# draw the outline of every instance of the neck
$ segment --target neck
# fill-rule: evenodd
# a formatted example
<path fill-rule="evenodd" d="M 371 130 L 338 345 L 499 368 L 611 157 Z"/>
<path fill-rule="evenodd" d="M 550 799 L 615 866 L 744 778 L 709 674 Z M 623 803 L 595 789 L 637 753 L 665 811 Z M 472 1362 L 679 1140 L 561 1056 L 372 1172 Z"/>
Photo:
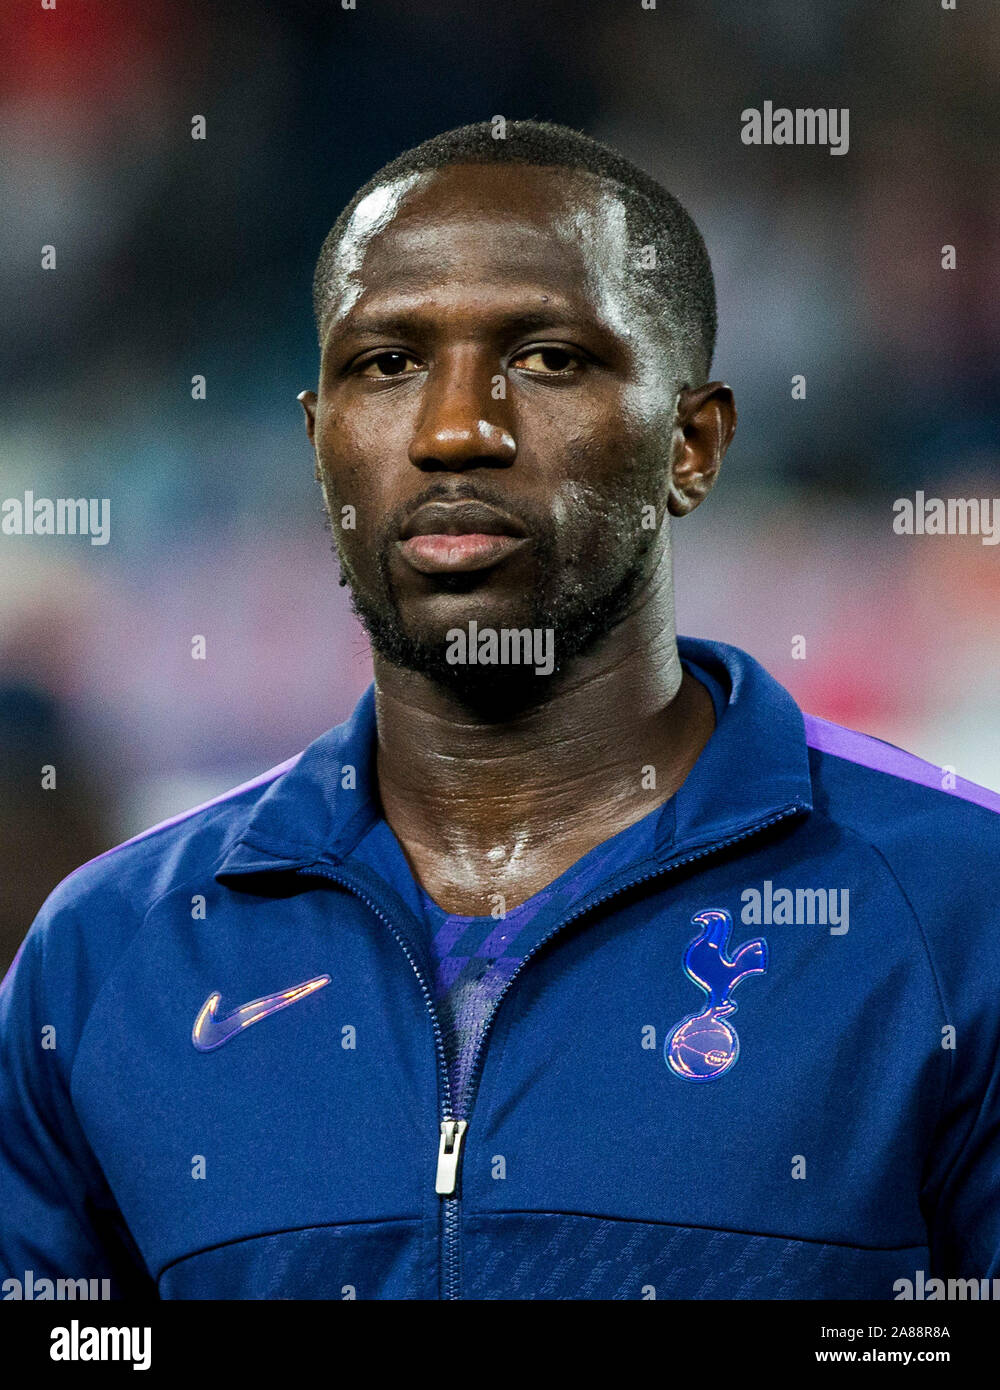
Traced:
<path fill-rule="evenodd" d="M 708 691 L 683 671 L 677 652 L 669 558 L 665 558 L 618 625 L 590 651 L 553 676 L 545 699 L 507 719 L 485 718 L 453 693 L 428 678 L 376 658 L 377 774 L 384 813 L 422 883 L 450 911 L 471 911 L 499 891 L 509 907 L 548 882 L 583 853 L 654 809 L 677 790 L 711 733 L 715 721 Z"/>

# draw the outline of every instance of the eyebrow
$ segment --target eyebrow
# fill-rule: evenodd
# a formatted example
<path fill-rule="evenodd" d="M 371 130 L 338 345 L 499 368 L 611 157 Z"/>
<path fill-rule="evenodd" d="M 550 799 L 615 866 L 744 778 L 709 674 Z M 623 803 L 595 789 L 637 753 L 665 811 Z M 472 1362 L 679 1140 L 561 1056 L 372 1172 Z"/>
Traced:
<path fill-rule="evenodd" d="M 404 336 L 415 329 L 426 328 L 429 318 L 419 307 L 391 313 L 366 313 L 362 310 L 352 323 L 352 315 L 339 325 L 330 324 L 330 331 L 338 336 L 354 335 L 391 337 L 397 335 Z M 571 319 L 580 322 L 580 314 L 565 303 L 558 302 L 541 308 L 514 310 L 509 313 L 499 312 L 496 317 L 496 325 L 507 331 L 529 332 L 543 329 Z M 586 322 L 597 330 L 603 326 L 586 315 Z"/>

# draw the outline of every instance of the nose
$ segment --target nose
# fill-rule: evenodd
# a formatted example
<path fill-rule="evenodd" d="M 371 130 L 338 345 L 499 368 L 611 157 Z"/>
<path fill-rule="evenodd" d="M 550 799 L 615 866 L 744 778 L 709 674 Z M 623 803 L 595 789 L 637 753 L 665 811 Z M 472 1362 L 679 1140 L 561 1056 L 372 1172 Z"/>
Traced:
<path fill-rule="evenodd" d="M 477 467 L 503 467 L 513 462 L 517 448 L 507 411 L 506 398 L 494 399 L 495 382 L 500 379 L 506 392 L 506 379 L 490 372 L 490 363 L 473 360 L 469 354 L 459 353 L 450 360 L 437 363 L 428 375 L 420 412 L 409 449 L 409 458 L 414 465 L 426 471 L 461 471 Z"/>

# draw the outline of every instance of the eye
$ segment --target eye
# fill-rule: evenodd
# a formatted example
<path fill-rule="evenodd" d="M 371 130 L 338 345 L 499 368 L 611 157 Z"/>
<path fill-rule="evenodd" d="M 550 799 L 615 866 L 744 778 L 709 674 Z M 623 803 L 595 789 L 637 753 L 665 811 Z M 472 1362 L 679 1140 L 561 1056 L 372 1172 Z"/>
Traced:
<path fill-rule="evenodd" d="M 567 373 L 582 365 L 582 357 L 564 348 L 554 346 L 535 348 L 523 353 L 512 361 L 511 365 L 527 371 L 549 375 Z"/>
<path fill-rule="evenodd" d="M 386 351 L 368 359 L 359 366 L 359 374 L 371 378 L 393 377 L 409 373 L 420 368 L 419 362 L 407 353 L 400 351 Z"/>

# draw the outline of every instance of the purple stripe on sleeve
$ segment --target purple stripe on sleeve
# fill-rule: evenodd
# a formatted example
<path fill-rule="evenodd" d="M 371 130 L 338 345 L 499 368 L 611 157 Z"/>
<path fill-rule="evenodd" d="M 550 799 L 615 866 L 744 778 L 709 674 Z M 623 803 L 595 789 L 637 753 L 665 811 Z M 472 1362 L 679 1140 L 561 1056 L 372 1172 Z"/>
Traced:
<path fill-rule="evenodd" d="M 295 765 L 302 756 L 301 752 L 250 780 L 186 811 L 177 814 L 145 830 L 91 859 L 67 876 L 71 877 L 82 869 L 99 862 L 125 848 L 184 821 L 201 812 L 275 780 Z"/>
<path fill-rule="evenodd" d="M 809 747 L 871 769 L 940 791 L 1000 813 L 1000 794 L 958 777 L 953 787 L 943 785 L 943 768 L 872 737 L 840 726 L 819 717 L 805 714 L 804 718 L 807 743 Z"/>

